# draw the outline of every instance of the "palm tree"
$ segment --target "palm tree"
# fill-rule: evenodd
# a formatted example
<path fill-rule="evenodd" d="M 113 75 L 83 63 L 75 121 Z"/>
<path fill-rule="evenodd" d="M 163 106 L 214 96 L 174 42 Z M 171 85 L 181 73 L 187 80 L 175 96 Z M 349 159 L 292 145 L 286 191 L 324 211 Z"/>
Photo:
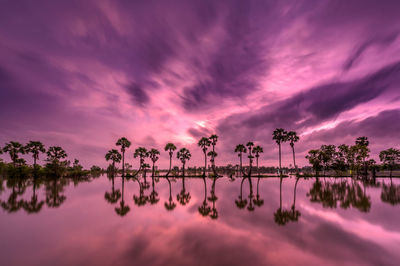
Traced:
<path fill-rule="evenodd" d="M 260 175 L 259 172 L 259 166 L 258 162 L 259 162 L 260 153 L 263 153 L 263 148 L 261 146 L 258 146 L 254 147 L 252 151 L 255 155 L 256 159 L 256 166 L 258 175 Z"/>
<path fill-rule="evenodd" d="M 183 172 L 182 176 L 184 177 L 185 175 L 185 165 L 187 160 L 190 160 L 191 156 L 191 154 L 189 150 L 185 148 L 181 148 L 178 152 L 177 154 L 177 158 L 182 162 L 182 166 Z"/>
<path fill-rule="evenodd" d="M 293 159 L 294 165 L 296 170 L 296 174 L 298 174 L 298 169 L 296 164 L 295 157 L 294 143 L 299 141 L 299 137 L 298 137 L 296 132 L 294 131 L 289 131 L 287 134 L 287 141 L 291 142 L 290 143 L 291 149 L 292 147 Z"/>
<path fill-rule="evenodd" d="M 171 183 L 168 177 L 165 178 L 167 179 L 169 186 L 169 198 L 168 202 L 165 202 L 164 205 L 166 209 L 166 210 L 171 211 L 176 207 L 176 206 L 175 202 L 173 202 L 171 186 Z"/>
<path fill-rule="evenodd" d="M 8 143 L 6 143 L 2 150 L 5 153 L 9 153 L 11 159 L 15 168 L 16 164 L 16 163 L 19 158 L 18 154 L 21 153 L 21 154 L 25 154 L 25 150 L 22 144 L 18 142 L 11 141 Z"/>
<path fill-rule="evenodd" d="M 116 146 L 121 146 L 122 160 L 122 176 L 124 176 L 125 168 L 124 156 L 126 149 L 130 147 L 131 145 L 131 143 L 127 138 L 123 137 L 119 139 L 118 139 L 116 143 Z"/>
<path fill-rule="evenodd" d="M 115 169 L 115 163 L 117 163 L 121 162 L 121 158 L 122 158 L 121 154 L 115 149 L 111 149 L 113 150 L 109 150 L 105 156 L 106 161 L 110 161 L 111 159 L 112 163 L 113 175 L 114 177 Z"/>
<path fill-rule="evenodd" d="M 43 144 L 41 142 L 37 141 L 30 141 L 25 147 L 25 152 L 30 153 L 32 153 L 32 155 L 34 162 L 34 168 L 35 170 L 37 165 L 37 161 L 39 158 L 39 153 L 43 153 L 46 152 L 46 151 Z"/>
<path fill-rule="evenodd" d="M 198 145 L 198 146 L 202 148 L 204 155 L 205 159 L 205 163 L 204 167 L 203 176 L 204 177 L 206 176 L 207 160 L 207 149 L 211 144 L 211 142 L 208 138 L 204 137 L 203 137 L 199 140 Z"/>
<path fill-rule="evenodd" d="M 279 166 L 280 176 L 282 176 L 281 163 L 281 143 L 286 141 L 287 132 L 282 128 L 278 128 L 274 130 L 273 135 L 273 140 L 275 140 L 279 147 Z"/>
<path fill-rule="evenodd" d="M 33 193 L 30 201 L 27 201 L 22 203 L 22 207 L 24 208 L 27 213 L 38 213 L 42 208 L 44 204 L 44 201 L 38 201 L 38 199 L 36 193 L 36 187 L 37 179 L 34 179 L 33 182 Z"/>
<path fill-rule="evenodd" d="M 234 152 L 238 152 L 239 153 L 238 156 L 240 159 L 240 173 L 243 173 L 242 166 L 242 153 L 246 153 L 247 151 L 246 147 L 242 144 L 238 144 L 235 149 Z"/>
<path fill-rule="evenodd" d="M 213 154 L 214 155 L 215 154 L 216 156 L 215 148 L 218 138 L 219 137 L 215 134 L 214 134 L 210 136 L 209 139 L 211 142 Z M 212 164 L 212 167 L 214 175 L 217 176 L 215 165 L 215 158 L 216 157 L 212 156 L 211 160 Z"/>
<path fill-rule="evenodd" d="M 169 152 L 170 162 L 169 170 L 168 171 L 166 175 L 167 176 L 169 176 L 170 173 L 172 168 L 172 160 L 173 152 L 177 149 L 175 145 L 172 143 L 167 143 L 164 149 L 164 150 Z"/>
<path fill-rule="evenodd" d="M 154 177 L 155 171 L 155 163 L 159 158 L 160 152 L 156 149 L 152 148 L 148 153 L 148 158 L 149 156 L 152 162 L 152 177 Z"/>
<path fill-rule="evenodd" d="M 215 162 L 215 158 L 219 155 L 214 151 L 210 151 L 207 153 L 207 157 L 208 155 L 211 159 L 210 160 L 212 164 Z M 216 172 L 213 173 L 214 177 L 218 177 L 217 176 Z"/>
<path fill-rule="evenodd" d="M 251 176 L 252 165 L 253 159 L 254 158 L 252 154 L 252 149 L 254 145 L 254 143 L 250 141 L 251 142 L 249 142 L 245 145 L 248 147 L 249 153 L 248 157 L 249 159 L 249 171 L 248 175 Z"/>

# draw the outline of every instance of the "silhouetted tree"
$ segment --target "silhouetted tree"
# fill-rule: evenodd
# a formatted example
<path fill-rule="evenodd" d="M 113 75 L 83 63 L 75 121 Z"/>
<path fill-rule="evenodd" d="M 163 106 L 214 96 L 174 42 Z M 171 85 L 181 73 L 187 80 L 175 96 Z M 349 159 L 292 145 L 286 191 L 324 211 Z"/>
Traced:
<path fill-rule="evenodd" d="M 172 168 L 172 160 L 173 152 L 177 149 L 175 145 L 172 143 L 167 143 L 164 149 L 166 151 L 168 151 L 170 159 L 169 169 L 166 175 L 167 176 L 169 176 L 170 173 Z"/>
<path fill-rule="evenodd" d="M 392 148 L 389 149 L 385 150 L 384 150 L 380 152 L 379 156 L 380 160 L 383 164 L 384 167 L 389 169 L 390 171 L 390 178 L 392 178 L 392 172 L 395 166 L 399 164 L 400 158 L 400 150 Z"/>
<path fill-rule="evenodd" d="M 177 154 L 177 158 L 182 162 L 182 170 L 183 172 L 182 176 L 185 176 L 185 165 L 187 160 L 190 160 L 191 156 L 191 154 L 189 150 L 185 148 L 181 148 L 178 152 Z"/>
<path fill-rule="evenodd" d="M 239 153 L 238 154 L 238 156 L 240 160 L 240 165 L 239 163 L 240 169 L 240 173 L 243 174 L 242 163 L 242 154 L 247 152 L 247 151 L 246 147 L 242 144 L 238 144 L 235 149 L 235 152 Z"/>
<path fill-rule="evenodd" d="M 208 205 L 207 198 L 207 186 L 205 177 L 203 177 L 204 187 L 204 199 L 202 205 L 198 207 L 198 210 L 201 215 L 205 217 L 206 216 L 208 216 L 211 211 L 211 207 Z"/>
<path fill-rule="evenodd" d="M 130 147 L 131 146 L 131 142 L 125 137 L 121 137 L 121 138 L 117 140 L 116 145 L 117 146 L 121 146 L 122 160 L 122 176 L 124 176 L 125 172 L 125 164 L 124 157 L 126 149 Z"/>
<path fill-rule="evenodd" d="M 215 157 L 217 154 L 215 151 L 215 147 L 218 140 L 218 136 L 215 134 L 214 134 L 209 137 L 209 138 L 211 142 L 212 148 L 212 153 L 213 151 L 211 158 L 213 172 L 216 177 L 217 175 L 215 164 Z"/>
<path fill-rule="evenodd" d="M 4 153 L 8 153 L 13 163 L 13 166 L 16 167 L 17 160 L 19 159 L 19 154 L 25 154 L 25 150 L 22 144 L 18 142 L 11 141 L 8 143 L 6 143 L 2 150 L 3 150 Z"/>
<path fill-rule="evenodd" d="M 111 176 L 112 184 L 112 188 L 111 192 L 105 192 L 104 199 L 111 204 L 114 204 L 118 202 L 118 201 L 121 197 L 121 191 L 119 189 L 117 190 L 114 189 L 114 175 Z"/>
<path fill-rule="evenodd" d="M 160 152 L 156 149 L 152 148 L 154 149 L 152 149 L 148 152 L 148 156 L 149 156 L 152 162 L 152 177 L 154 177 L 155 171 L 155 164 L 156 162 L 159 158 Z"/>
<path fill-rule="evenodd" d="M 113 150 L 108 151 L 106 155 L 105 156 L 106 161 L 110 161 L 111 160 L 112 162 L 113 176 L 115 172 L 115 163 L 117 163 L 121 162 L 122 156 L 116 149 L 111 149 Z"/>
<path fill-rule="evenodd" d="M 39 160 L 39 153 L 45 153 L 46 151 L 43 144 L 41 142 L 37 141 L 30 141 L 24 148 L 27 153 L 31 153 L 34 161 L 33 165 L 36 170 L 37 163 L 38 158 Z"/>
<path fill-rule="evenodd" d="M 252 150 L 253 154 L 255 154 L 256 162 L 256 166 L 258 175 L 260 175 L 259 170 L 259 161 L 260 153 L 263 153 L 263 148 L 261 146 L 257 146 L 253 148 L 255 149 Z"/>
<path fill-rule="evenodd" d="M 204 137 L 203 137 L 199 140 L 198 145 L 198 146 L 202 148 L 204 155 L 205 163 L 204 167 L 203 176 L 204 177 L 206 176 L 207 162 L 207 150 L 210 145 L 211 145 L 211 142 L 208 138 Z"/>
<path fill-rule="evenodd" d="M 281 160 L 281 143 L 286 141 L 287 139 L 287 132 L 282 128 L 278 128 L 276 129 L 275 129 L 272 135 L 273 135 L 273 137 L 272 139 L 278 144 L 279 150 L 279 169 L 280 175 L 282 175 Z"/>
<path fill-rule="evenodd" d="M 117 214 L 117 215 L 121 216 L 121 217 L 126 215 L 130 210 L 130 209 L 129 205 L 126 204 L 124 200 L 124 184 L 125 178 L 126 177 L 122 176 L 121 189 L 122 193 L 121 194 L 121 198 L 120 205 L 119 207 L 115 207 L 115 211 Z"/>
<path fill-rule="evenodd" d="M 292 149 L 293 158 L 294 166 L 296 170 L 296 173 L 298 173 L 298 169 L 296 163 L 295 157 L 295 153 L 294 144 L 299 141 L 299 137 L 298 137 L 296 132 L 294 131 L 289 131 L 287 134 L 287 142 L 288 140 Z"/>
<path fill-rule="evenodd" d="M 175 202 L 173 202 L 172 194 L 171 183 L 168 177 L 165 178 L 167 179 L 169 186 L 169 198 L 168 202 L 165 202 L 164 205 L 166 209 L 166 210 L 171 211 L 174 209 L 175 209 L 176 205 Z"/>

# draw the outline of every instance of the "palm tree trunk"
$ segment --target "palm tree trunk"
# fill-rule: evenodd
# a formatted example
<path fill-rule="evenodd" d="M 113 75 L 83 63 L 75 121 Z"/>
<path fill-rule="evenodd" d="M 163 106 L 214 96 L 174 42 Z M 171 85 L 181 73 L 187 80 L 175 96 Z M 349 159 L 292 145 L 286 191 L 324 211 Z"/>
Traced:
<path fill-rule="evenodd" d="M 296 174 L 298 174 L 298 170 L 295 159 L 295 154 L 294 145 L 292 145 L 293 160 L 296 172 Z"/>
<path fill-rule="evenodd" d="M 204 178 L 206 176 L 206 172 L 207 162 L 207 157 L 206 150 L 203 150 L 205 158 L 205 165 L 203 173 Z"/>
<path fill-rule="evenodd" d="M 241 176 L 243 171 L 242 168 L 242 154 L 241 152 L 239 156 L 240 158 L 240 174 Z"/>
<path fill-rule="evenodd" d="M 279 148 L 279 168 L 280 176 L 282 176 L 281 163 L 281 144 L 280 143 L 278 144 Z"/>
<path fill-rule="evenodd" d="M 122 155 L 122 175 L 124 178 L 124 171 L 125 167 L 124 162 L 124 153 L 126 152 L 123 152 Z"/>
<path fill-rule="evenodd" d="M 296 195 L 297 183 L 298 185 L 299 178 L 297 178 L 295 183 L 294 190 L 294 194 L 293 207 L 293 211 L 295 209 Z"/>
<path fill-rule="evenodd" d="M 257 172 L 258 176 L 260 176 L 258 162 L 258 157 L 256 157 L 256 164 Z"/>
<path fill-rule="evenodd" d="M 182 175 L 184 178 L 185 174 L 185 163 L 183 163 Z"/>
<path fill-rule="evenodd" d="M 169 170 L 166 175 L 167 176 L 169 176 L 170 173 L 172 168 L 172 152 L 169 152 L 170 158 Z"/>

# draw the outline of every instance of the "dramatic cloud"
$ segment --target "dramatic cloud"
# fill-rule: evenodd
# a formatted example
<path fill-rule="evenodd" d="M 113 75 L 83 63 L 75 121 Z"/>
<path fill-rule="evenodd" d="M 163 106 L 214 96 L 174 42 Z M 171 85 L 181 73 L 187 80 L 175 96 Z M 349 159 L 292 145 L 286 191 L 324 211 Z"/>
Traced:
<path fill-rule="evenodd" d="M 125 136 L 133 141 L 133 148 L 139 145 L 151 146 L 161 149 L 169 141 L 189 147 L 194 155 L 190 164 L 201 163 L 201 151 L 194 145 L 201 136 L 216 133 L 220 135 L 217 164 L 231 163 L 238 159 L 232 153 L 233 147 L 240 142 L 252 140 L 265 147 L 262 163 L 275 164 L 276 145 L 270 140 L 273 128 L 280 127 L 298 131 L 302 138 L 298 146 L 301 156 L 312 145 L 330 140 L 323 135 L 339 136 L 342 131 L 355 138 L 359 132 L 372 137 L 381 125 L 376 119 L 387 121 L 397 117 L 384 112 L 397 109 L 400 101 L 400 3 L 396 1 L 348 1 L 344 4 L 336 1 L 134 1 L 102 1 L 43 2 L 39 5 L 30 1 L 3 1 L 0 10 L 0 109 L 0 144 L 10 140 L 25 142 L 31 139 L 42 140 L 47 146 L 57 144 L 65 147 L 71 158 L 80 158 L 84 165 L 97 164 L 105 166 L 104 153 L 113 146 L 118 137 Z M 397 146 L 395 131 L 380 132 L 384 137 L 370 139 L 374 147 Z M 365 126 L 363 131 L 353 126 L 339 132 L 340 126 L 347 124 Z M 168 156 L 163 153 L 159 163 L 163 167 L 168 165 Z"/>

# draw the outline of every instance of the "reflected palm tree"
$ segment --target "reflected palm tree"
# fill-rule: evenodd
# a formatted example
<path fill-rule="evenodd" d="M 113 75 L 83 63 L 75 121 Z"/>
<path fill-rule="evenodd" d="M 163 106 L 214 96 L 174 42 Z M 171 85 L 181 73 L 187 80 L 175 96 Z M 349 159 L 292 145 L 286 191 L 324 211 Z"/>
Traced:
<path fill-rule="evenodd" d="M 210 217 L 212 219 L 217 219 L 218 217 L 218 211 L 216 207 L 216 201 L 218 200 L 218 196 L 217 198 L 215 190 L 216 186 L 216 182 L 217 178 L 216 175 L 213 179 L 213 183 L 212 184 L 210 193 L 210 197 L 208 197 L 208 201 L 212 202 L 212 207 Z"/>
<path fill-rule="evenodd" d="M 38 201 L 38 196 L 37 198 L 36 191 L 37 179 L 35 178 L 32 183 L 33 191 L 33 193 L 30 201 L 24 201 L 22 206 L 27 213 L 39 213 L 42 208 L 44 204 L 44 201 Z"/>
<path fill-rule="evenodd" d="M 400 203 L 400 185 L 394 185 L 392 182 L 392 178 L 389 186 L 384 183 L 383 184 L 382 188 L 381 197 L 382 202 L 388 203 L 394 206 Z"/>
<path fill-rule="evenodd" d="M 155 189 L 155 184 L 154 179 L 155 179 L 153 175 L 152 178 L 152 192 L 150 194 L 149 198 L 149 202 L 153 205 L 159 202 L 160 199 L 158 198 L 158 194 Z"/>
<path fill-rule="evenodd" d="M 111 177 L 112 183 L 112 188 L 111 192 L 105 192 L 104 199 L 111 204 L 114 204 L 118 202 L 118 201 L 121 197 L 121 191 L 119 189 L 117 190 L 114 189 L 114 178 L 113 174 Z"/>
<path fill-rule="evenodd" d="M 264 200 L 262 199 L 261 198 L 259 192 L 259 182 L 261 178 L 259 177 L 257 180 L 256 196 L 254 200 L 253 201 L 256 206 L 260 207 L 264 204 Z"/>
<path fill-rule="evenodd" d="M 173 152 L 177 149 L 175 145 L 172 143 L 167 143 L 164 149 L 166 151 L 168 151 L 170 159 L 169 169 L 166 175 L 166 177 L 168 177 L 171 171 L 172 167 L 172 160 Z"/>
<path fill-rule="evenodd" d="M 68 181 L 64 178 L 59 177 L 61 178 L 56 178 L 51 180 L 47 182 L 46 187 L 46 205 L 50 208 L 57 208 L 66 200 L 66 196 L 62 194 L 64 192 L 64 188 L 67 184 L 68 186 Z"/>
<path fill-rule="evenodd" d="M 276 212 L 274 214 L 274 221 L 279 225 L 285 225 L 290 221 L 291 211 L 286 210 L 282 209 L 282 183 L 283 179 L 284 178 L 280 177 L 280 205 Z"/>
<path fill-rule="evenodd" d="M 189 203 L 191 198 L 191 196 L 189 192 L 186 192 L 185 183 L 185 178 L 186 177 L 182 176 L 182 188 L 179 194 L 177 194 L 177 201 L 183 206 Z"/>
<path fill-rule="evenodd" d="M 252 167 L 253 160 L 254 156 L 252 154 L 252 149 L 254 145 L 254 143 L 250 141 L 245 145 L 248 147 L 249 153 L 248 157 L 249 159 L 249 169 L 248 176 L 251 177 Z"/>
<path fill-rule="evenodd" d="M 119 206 L 120 207 L 115 207 L 115 209 L 114 209 L 117 214 L 118 215 L 122 217 L 126 215 L 130 210 L 130 209 L 129 205 L 126 204 L 124 200 L 124 186 L 125 178 L 126 177 L 122 176 L 121 189 L 122 193 L 121 194 L 121 200 Z"/>
<path fill-rule="evenodd" d="M 176 208 L 176 204 L 173 200 L 172 195 L 171 183 L 168 177 L 165 178 L 167 179 L 169 186 L 169 197 L 168 202 L 165 202 L 164 205 L 166 209 L 166 210 L 171 211 Z"/>
<path fill-rule="evenodd" d="M 144 193 L 143 183 L 139 183 L 141 182 L 136 178 L 134 178 L 135 182 L 136 180 L 139 186 L 139 196 L 135 195 L 133 195 L 133 198 L 135 205 L 140 206 L 138 207 L 146 205 L 149 200 L 149 197 L 146 195 Z"/>
<path fill-rule="evenodd" d="M 18 211 L 22 208 L 23 204 L 23 200 L 19 200 L 17 199 L 19 195 L 21 195 L 16 188 L 18 181 L 14 178 L 9 178 L 7 181 L 7 187 L 12 189 L 7 201 L 5 201 L 1 202 L 1 206 L 3 210 L 9 213 L 13 213 Z"/>
<path fill-rule="evenodd" d="M 297 222 L 301 214 L 300 211 L 296 210 L 296 197 L 297 185 L 300 178 L 297 177 L 296 180 L 294 188 L 294 194 L 293 203 L 291 208 L 291 212 L 290 219 L 291 221 L 295 221 Z"/>
<path fill-rule="evenodd" d="M 240 193 L 237 200 L 235 200 L 235 203 L 238 208 L 241 209 L 245 208 L 247 204 L 247 200 L 245 199 L 243 199 L 243 183 L 245 179 L 246 178 L 242 178 L 242 179 L 240 187 Z"/>
<path fill-rule="evenodd" d="M 211 207 L 208 205 L 207 198 L 207 188 L 206 179 L 207 178 L 203 177 L 204 187 L 204 197 L 202 205 L 198 207 L 198 210 L 201 215 L 205 217 L 206 216 L 208 216 L 211 211 Z"/>

